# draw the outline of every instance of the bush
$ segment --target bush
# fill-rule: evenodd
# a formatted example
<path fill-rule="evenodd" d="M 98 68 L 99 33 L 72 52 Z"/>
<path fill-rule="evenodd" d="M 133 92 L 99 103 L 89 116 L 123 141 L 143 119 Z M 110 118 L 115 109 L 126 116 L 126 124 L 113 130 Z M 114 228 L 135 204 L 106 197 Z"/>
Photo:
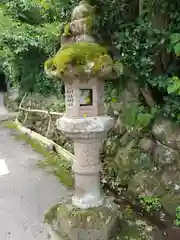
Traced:
<path fill-rule="evenodd" d="M 63 27 L 64 27 L 66 21 L 69 16 L 73 3 L 69 2 L 55 1 L 43 0 L 45 1 L 26 1 L 21 0 L 17 1 L 3 1 L 0 5 L 0 29 L 1 33 L 0 38 L 0 71 L 3 72 L 9 81 L 10 85 L 15 86 L 20 85 L 22 91 L 35 92 L 39 92 L 45 94 L 54 93 L 58 93 L 61 88 L 61 84 L 58 88 L 56 82 L 48 79 L 44 73 L 44 61 L 58 50 L 59 46 L 59 36 Z"/>
<path fill-rule="evenodd" d="M 107 100 L 111 99 L 113 94 L 118 98 L 122 89 L 130 79 L 136 81 L 140 87 L 149 87 L 156 102 L 160 107 L 161 111 L 164 115 L 173 117 L 178 123 L 180 120 L 179 99 L 180 73 L 179 65 L 180 45 L 180 35 L 179 12 L 180 2 L 176 0 L 161 0 L 157 2 L 145 0 L 140 5 L 138 0 L 113 0 L 90 0 L 91 4 L 96 5 L 96 18 L 94 22 L 94 29 L 93 33 L 97 38 L 99 42 L 107 46 L 114 59 L 122 62 L 125 67 L 124 75 L 118 81 L 108 82 L 107 91 Z M 1 1 L 0 10 L 0 68 L 7 77 L 12 85 L 20 84 L 23 91 L 34 91 L 41 92 L 45 94 L 55 92 L 57 88 L 57 83 L 50 80 L 45 76 L 43 66 L 45 60 L 56 53 L 60 45 L 60 40 L 59 36 L 69 20 L 72 9 L 78 2 L 77 0 L 44 0 L 14 1 L 11 0 L 7 1 Z"/>

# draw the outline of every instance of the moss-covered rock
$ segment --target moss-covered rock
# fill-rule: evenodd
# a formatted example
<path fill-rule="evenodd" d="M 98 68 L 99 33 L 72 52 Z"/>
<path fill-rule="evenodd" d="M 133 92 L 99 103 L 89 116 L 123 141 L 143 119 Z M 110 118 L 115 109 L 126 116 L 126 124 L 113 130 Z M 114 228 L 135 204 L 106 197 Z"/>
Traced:
<path fill-rule="evenodd" d="M 96 43 L 90 43 L 80 42 L 78 43 L 70 44 L 65 46 L 61 49 L 59 51 L 55 56 L 53 59 L 50 59 L 45 62 L 45 69 L 47 73 L 52 73 L 52 75 L 57 75 L 55 76 L 64 77 L 62 76 L 69 71 L 68 66 L 72 67 L 76 73 L 76 74 L 85 72 L 89 73 L 98 74 L 109 66 L 111 71 L 113 66 L 113 62 L 112 60 L 108 54 L 106 49 L 100 45 Z"/>
<path fill-rule="evenodd" d="M 154 149 L 153 154 L 153 158 L 156 164 L 161 164 L 162 166 L 168 164 L 172 164 L 179 161 L 179 156 L 180 156 L 178 151 L 164 145 L 157 142 L 157 143 Z"/>
<path fill-rule="evenodd" d="M 159 231 L 157 227 L 152 224 L 148 223 L 145 219 L 141 218 L 135 213 L 134 214 L 133 210 L 128 206 L 124 207 L 120 207 L 120 228 L 119 235 L 114 239 L 113 240 L 157 240 L 163 240 L 163 234 Z"/>
<path fill-rule="evenodd" d="M 143 151 L 144 151 L 150 154 L 152 153 L 155 147 L 155 143 L 152 139 L 145 137 L 141 139 L 139 143 L 139 148 Z"/>
<path fill-rule="evenodd" d="M 152 132 L 154 136 L 158 141 L 167 146 L 174 149 L 180 149 L 180 129 L 178 125 L 170 119 L 165 118 L 161 117 L 162 118 L 157 118 L 154 123 L 152 128 Z"/>
<path fill-rule="evenodd" d="M 66 218 L 71 219 L 72 223 L 71 226 L 74 227 L 78 227 L 82 226 L 84 227 L 87 225 L 91 225 L 98 224 L 105 219 L 106 219 L 111 215 L 109 215 L 111 207 L 112 206 L 101 206 L 101 207 L 84 210 L 77 208 L 71 204 L 71 201 L 68 201 L 61 203 L 54 206 L 45 214 L 45 218 L 44 219 L 46 223 L 51 224 L 52 224 L 54 220 L 57 221 L 61 219 L 62 218 Z M 112 211 L 112 215 L 113 217 L 113 213 Z"/>
<path fill-rule="evenodd" d="M 160 192 L 163 187 L 161 186 L 161 182 L 159 181 L 158 174 L 156 171 L 157 170 L 144 170 L 140 171 L 133 176 L 129 182 L 128 186 L 128 190 L 130 194 L 131 193 L 133 197 L 137 198 L 138 196 L 142 194 L 147 195 L 159 195 Z"/>
<path fill-rule="evenodd" d="M 171 170 L 166 168 L 162 169 L 158 172 L 156 168 L 154 169 L 141 171 L 134 175 L 130 181 L 128 183 L 128 191 L 127 193 L 132 197 L 137 198 L 142 194 L 146 196 L 158 196 L 159 200 L 166 212 L 170 215 L 172 219 L 175 219 L 176 213 L 176 208 L 179 204 L 180 200 L 180 187 L 179 183 L 180 179 L 178 172 L 174 175 L 174 171 Z"/>
<path fill-rule="evenodd" d="M 180 193 L 174 193 L 170 191 L 167 191 L 161 198 L 161 203 L 168 214 L 175 220 L 176 218 L 176 208 L 179 206 L 180 202 Z"/>
<path fill-rule="evenodd" d="M 100 207 L 85 210 L 79 209 L 73 206 L 70 200 L 66 202 L 61 203 L 51 208 L 49 212 L 45 216 L 45 222 L 60 236 L 66 236 L 68 240 L 74 240 L 85 239 L 89 240 L 92 239 L 96 240 L 100 239 L 109 240 L 112 235 L 115 236 L 117 224 L 118 217 L 117 216 L 117 209 L 109 200 L 105 201 L 104 205 Z"/>
<path fill-rule="evenodd" d="M 104 165 L 102 177 L 102 182 L 104 183 L 108 182 L 112 188 L 118 192 L 118 186 L 122 186 L 129 185 L 133 176 L 137 174 L 143 170 L 151 169 L 153 167 L 153 163 L 151 157 L 146 153 L 141 152 L 136 148 L 133 147 L 136 145 L 136 140 L 132 140 L 126 147 L 120 147 L 118 148 L 114 141 L 113 144 L 114 148 L 112 149 L 109 144 L 109 151 L 107 144 L 105 153 L 107 154 L 108 152 L 109 156 L 108 158 L 107 155 L 104 159 Z M 134 191 L 136 191 L 136 187 L 133 186 Z M 113 155 L 109 154 L 114 154 L 114 157 Z"/>

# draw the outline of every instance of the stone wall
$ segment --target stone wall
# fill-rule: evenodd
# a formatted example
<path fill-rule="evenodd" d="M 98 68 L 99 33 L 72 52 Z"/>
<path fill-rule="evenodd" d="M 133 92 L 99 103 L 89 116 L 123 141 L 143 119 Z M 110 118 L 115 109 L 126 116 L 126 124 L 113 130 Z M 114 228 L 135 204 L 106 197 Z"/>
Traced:
<path fill-rule="evenodd" d="M 161 116 L 155 115 L 148 125 L 145 129 L 130 129 L 123 123 L 122 116 L 123 112 L 127 106 L 138 101 L 140 94 L 138 87 L 133 82 L 121 93 L 121 98 L 122 100 L 117 103 L 109 104 L 108 108 L 109 114 L 113 114 L 116 119 L 116 126 L 109 134 L 108 138 L 104 144 L 104 153 L 102 159 L 104 163 L 104 167 L 102 173 L 102 183 L 111 185 L 110 187 L 121 194 L 124 190 L 126 196 L 137 200 L 141 195 L 148 196 L 157 196 L 160 200 L 166 212 L 174 219 L 176 218 L 176 208 L 180 203 L 180 152 L 180 127 L 175 124 L 172 120 Z"/>

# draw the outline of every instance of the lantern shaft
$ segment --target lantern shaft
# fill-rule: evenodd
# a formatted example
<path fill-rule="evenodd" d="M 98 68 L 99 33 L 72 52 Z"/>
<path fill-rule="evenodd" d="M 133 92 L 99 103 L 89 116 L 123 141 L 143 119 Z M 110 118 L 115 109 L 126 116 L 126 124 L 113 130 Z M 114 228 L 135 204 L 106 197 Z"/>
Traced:
<path fill-rule="evenodd" d="M 83 209 L 93 207 L 97 207 L 102 204 L 102 199 L 100 191 L 100 158 L 99 160 L 100 152 L 100 147 L 101 143 L 100 139 L 84 139 L 79 141 L 75 141 L 74 145 L 75 157 L 73 167 L 73 171 L 75 175 L 75 188 L 73 200 L 73 204 L 78 207 Z"/>

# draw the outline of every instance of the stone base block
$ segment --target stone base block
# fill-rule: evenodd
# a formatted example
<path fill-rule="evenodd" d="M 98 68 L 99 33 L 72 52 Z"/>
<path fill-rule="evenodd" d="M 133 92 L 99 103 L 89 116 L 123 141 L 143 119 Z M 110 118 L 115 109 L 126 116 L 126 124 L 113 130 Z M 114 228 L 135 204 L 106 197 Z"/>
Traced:
<path fill-rule="evenodd" d="M 95 208 L 84 210 L 79 209 L 73 206 L 70 201 L 68 202 L 57 205 L 50 210 L 45 216 L 45 222 L 47 225 L 48 234 L 50 240 L 108 240 L 115 236 L 118 229 L 118 212 L 116 207 L 111 201 L 106 199 L 103 206 Z"/>
<path fill-rule="evenodd" d="M 3 121 L 8 119 L 9 117 L 7 109 L 4 107 L 0 107 L 0 121 Z"/>

